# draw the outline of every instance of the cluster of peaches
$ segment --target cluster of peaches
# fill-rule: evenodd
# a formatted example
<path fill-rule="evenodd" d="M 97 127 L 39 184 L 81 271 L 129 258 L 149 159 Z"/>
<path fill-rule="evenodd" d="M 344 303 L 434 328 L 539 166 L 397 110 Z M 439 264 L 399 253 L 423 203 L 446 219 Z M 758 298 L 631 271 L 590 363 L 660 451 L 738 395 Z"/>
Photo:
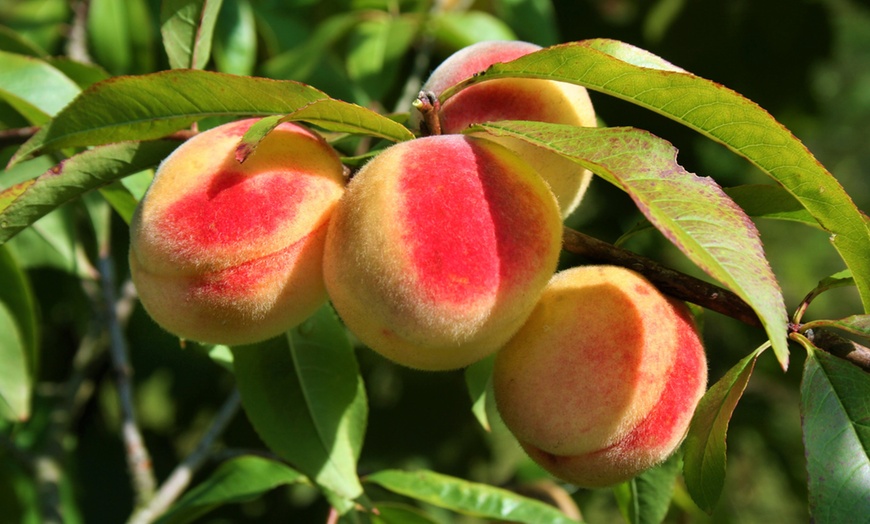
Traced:
<path fill-rule="evenodd" d="M 437 111 L 442 133 L 392 145 L 370 160 L 348 183 L 338 154 L 316 132 L 285 122 L 268 135 L 243 165 L 235 160 L 236 145 L 255 120 L 243 120 L 208 130 L 187 141 L 162 163 L 131 224 L 130 268 L 143 306 L 161 327 L 184 339 L 227 345 L 249 344 L 278 335 L 302 322 L 329 299 L 351 333 L 367 346 L 402 365 L 429 370 L 457 369 L 496 352 L 493 382 L 496 404 L 506 424 L 534 460 L 558 477 L 581 486 L 605 486 L 623 481 L 666 459 L 680 443 L 706 383 L 706 363 L 701 342 L 687 308 L 632 271 L 612 266 L 582 266 L 555 273 L 561 247 L 562 221 L 578 204 L 591 175 L 572 162 L 511 139 L 485 139 L 459 134 L 468 124 L 509 119 L 595 126 L 595 114 L 584 88 L 545 80 L 507 79 L 480 83 L 451 97 Z M 489 42 L 462 49 L 437 68 L 422 89 L 435 95 L 493 64 L 531 53 L 539 47 L 521 42 Z"/>

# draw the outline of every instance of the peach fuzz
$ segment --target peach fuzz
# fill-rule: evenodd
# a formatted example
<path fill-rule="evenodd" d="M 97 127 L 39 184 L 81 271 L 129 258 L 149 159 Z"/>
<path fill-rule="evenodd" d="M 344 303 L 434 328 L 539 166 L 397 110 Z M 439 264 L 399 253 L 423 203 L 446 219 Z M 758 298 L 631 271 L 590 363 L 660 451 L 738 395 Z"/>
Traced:
<path fill-rule="evenodd" d="M 329 217 L 345 189 L 344 169 L 335 151 L 319 136 L 299 125 L 284 122 L 267 136 L 243 165 L 236 162 L 235 147 L 256 119 L 248 119 L 219 126 L 199 134 L 183 144 L 161 163 L 147 192 L 137 208 L 131 224 L 130 269 L 143 307 L 161 327 L 182 338 L 207 343 L 234 345 L 252 343 L 275 336 L 305 320 L 327 300 L 322 274 L 322 253 Z"/>
<path fill-rule="evenodd" d="M 584 87 L 556 81 L 536 79 L 509 78 L 483 82 L 461 90 L 442 104 L 439 114 L 442 133 L 459 133 L 469 125 L 500 120 L 525 120 L 590 127 L 598 125 L 588 93 Z M 494 63 L 507 62 L 541 49 L 535 44 L 517 41 L 485 41 L 463 48 L 449 57 L 434 70 L 422 89 L 440 96 L 444 90 L 486 69 Z M 568 216 L 579 204 L 591 179 L 591 173 L 574 162 L 520 140 L 504 137 L 487 137 L 513 150 L 539 171 L 557 198 L 563 218 Z M 419 114 L 414 111 L 413 118 L 418 122 Z"/>
<path fill-rule="evenodd" d="M 588 266 L 569 269 L 554 276 L 525 325 L 497 355 L 492 378 L 496 404 L 506 424 L 532 459 L 557 477 L 583 487 L 602 487 L 622 482 L 665 460 L 683 440 L 695 408 L 706 388 L 707 370 L 703 346 L 686 306 L 661 294 L 651 283 L 633 271 L 613 266 Z"/>
<path fill-rule="evenodd" d="M 331 220 L 324 255 L 324 276 L 331 301 L 350 330 L 367 346 L 402 365 L 420 369 L 440 370 L 461 368 L 496 350 L 521 326 L 556 267 L 561 246 L 562 225 L 555 199 L 537 173 L 512 152 L 492 142 L 459 135 L 441 135 L 412 140 L 392 146 L 367 163 L 351 181 Z"/>

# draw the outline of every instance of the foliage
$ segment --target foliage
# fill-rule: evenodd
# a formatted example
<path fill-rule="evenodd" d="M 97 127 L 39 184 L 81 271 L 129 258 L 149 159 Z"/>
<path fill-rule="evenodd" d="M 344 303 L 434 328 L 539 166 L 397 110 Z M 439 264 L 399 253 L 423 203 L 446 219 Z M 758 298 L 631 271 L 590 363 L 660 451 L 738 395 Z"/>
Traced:
<path fill-rule="evenodd" d="M 0 220 L 0 484 L 4 518 L 18 522 L 147 521 L 189 522 L 208 514 L 230 519 L 399 523 L 497 520 L 521 522 L 607 521 L 619 513 L 630 522 L 760 520 L 770 511 L 841 523 L 870 512 L 870 438 L 867 433 L 870 350 L 854 343 L 870 339 L 870 224 L 852 178 L 838 179 L 780 120 L 789 119 L 825 151 L 838 151 L 848 174 L 870 164 L 856 152 L 841 153 L 819 129 L 832 114 L 844 117 L 835 75 L 870 73 L 851 66 L 863 32 L 854 25 L 870 14 L 845 0 L 780 6 L 807 24 L 821 8 L 837 25 L 835 55 L 819 73 L 821 105 L 832 109 L 809 123 L 801 90 L 767 97 L 757 75 L 736 76 L 731 88 L 685 70 L 726 80 L 733 72 L 711 59 L 693 60 L 686 48 L 722 48 L 705 33 L 668 31 L 696 21 L 697 6 L 682 1 L 636 2 L 551 2 L 547 0 L 501 0 L 483 3 L 358 0 L 331 2 L 248 0 L 23 0 L 0 6 Z M 287 335 L 249 347 L 183 346 L 149 322 L 127 286 L 128 223 L 157 165 L 191 133 L 248 115 L 264 117 L 240 142 L 236 157 L 242 162 L 278 123 L 297 120 L 320 131 L 353 169 L 390 144 L 415 138 L 406 121 L 425 74 L 450 52 L 479 40 L 516 38 L 551 47 L 494 67 L 444 93 L 443 99 L 472 84 L 508 77 L 551 79 L 582 85 L 595 93 L 599 116 L 612 127 L 582 128 L 513 120 L 473 126 L 469 134 L 514 137 L 576 162 L 598 175 L 591 194 L 568 225 L 616 243 L 635 262 L 652 259 L 721 284 L 686 291 L 681 298 L 738 318 L 713 304 L 727 294 L 749 311 L 749 327 L 697 310 L 705 328 L 713 383 L 698 408 L 681 452 L 659 467 L 611 490 L 584 490 L 556 483 L 526 459 L 493 410 L 487 360 L 461 373 L 426 374 L 397 368 L 356 343 L 328 305 Z M 761 7 L 743 6 L 722 19 L 745 24 L 746 38 L 771 38 Z M 738 476 L 776 479 L 754 486 L 766 500 L 744 515 L 734 485 Z M 565 250 L 562 267 L 609 259 L 601 252 L 578 254 Z M 626 41 L 675 52 L 665 59 Z M 756 437 L 766 461 L 747 460 Z M 796 413 L 782 429 L 773 411 Z M 581 35 L 565 30 L 576 15 Z M 818 317 L 805 322 L 810 303 Z M 726 452 L 728 434 L 739 445 Z M 622 38 L 587 38 L 601 32 Z M 684 33 L 698 39 L 681 46 Z"/>

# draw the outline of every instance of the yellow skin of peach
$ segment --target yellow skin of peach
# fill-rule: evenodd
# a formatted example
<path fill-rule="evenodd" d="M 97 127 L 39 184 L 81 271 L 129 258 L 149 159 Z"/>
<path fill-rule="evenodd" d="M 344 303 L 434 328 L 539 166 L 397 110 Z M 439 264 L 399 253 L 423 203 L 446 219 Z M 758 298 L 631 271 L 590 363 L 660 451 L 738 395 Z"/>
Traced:
<path fill-rule="evenodd" d="M 443 370 L 463 367 L 498 349 L 521 326 L 556 267 L 561 244 L 562 227 L 556 201 L 538 174 L 517 156 L 493 142 L 457 135 L 440 135 L 403 142 L 383 151 L 356 174 L 331 219 L 324 256 L 324 277 L 331 301 L 350 330 L 366 345 L 398 363 L 418 369 Z"/>
<path fill-rule="evenodd" d="M 459 133 L 471 124 L 506 120 L 525 120 L 590 127 L 597 126 L 596 116 L 587 91 L 584 87 L 566 83 L 546 80 L 513 78 L 488 81 L 464 89 L 444 102 L 439 113 L 442 133 Z M 537 169 L 557 197 L 562 217 L 566 217 L 578 207 L 591 179 L 591 173 L 572 161 L 523 141 L 511 138 L 486 136 L 511 149 Z M 446 89 L 486 69 L 494 63 L 507 62 L 541 49 L 538 45 L 519 41 L 485 41 L 463 48 L 449 57 L 434 70 L 422 89 L 438 96 Z M 419 122 L 419 113 L 413 112 L 414 122 Z"/>
<path fill-rule="evenodd" d="M 563 271 L 554 276 L 525 325 L 497 355 L 492 378 L 496 404 L 506 424 L 532 459 L 557 477 L 583 487 L 606 487 L 629 479 L 668 458 L 683 439 L 696 406 L 706 388 L 707 370 L 704 350 L 686 306 L 666 297 L 638 273 L 614 266 L 584 266 Z"/>
<path fill-rule="evenodd" d="M 240 139 L 257 119 L 248 119 L 216 127 L 189 139 L 161 163 L 149 188 L 136 210 L 131 225 L 130 269 L 143 307 L 160 326 L 179 337 L 200 342 L 233 345 L 252 343 L 271 338 L 303 321 L 327 300 L 322 275 L 322 254 L 329 217 L 345 189 L 344 169 L 335 151 L 318 135 L 296 124 L 284 123 L 268 135 L 243 165 L 235 160 L 235 149 Z"/>

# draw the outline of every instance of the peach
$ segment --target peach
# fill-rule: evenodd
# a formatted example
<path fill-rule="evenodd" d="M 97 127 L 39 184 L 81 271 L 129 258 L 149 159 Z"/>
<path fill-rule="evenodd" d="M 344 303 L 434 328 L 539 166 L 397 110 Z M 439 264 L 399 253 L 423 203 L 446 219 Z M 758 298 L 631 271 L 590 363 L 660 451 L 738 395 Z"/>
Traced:
<path fill-rule="evenodd" d="M 665 460 L 683 440 L 695 408 L 706 387 L 707 371 L 703 345 L 685 305 L 660 293 L 651 283 L 635 272 L 615 266 L 588 266 L 569 269 L 554 275 L 525 325 L 496 356 L 493 377 L 495 401 L 505 423 L 532 459 L 557 477 L 583 487 L 602 487 L 622 482 Z"/>
<path fill-rule="evenodd" d="M 519 157 L 497 143 L 460 135 L 438 135 L 392 145 L 369 162 L 353 177 L 330 223 L 324 256 L 324 276 L 330 300 L 349 329 L 366 345 L 398 363 L 418 369 L 441 370 L 463 367 L 498 349 L 521 326 L 556 267 L 561 244 L 562 225 L 555 199 L 539 175 Z"/>
<path fill-rule="evenodd" d="M 130 269 L 143 307 L 161 327 L 182 338 L 201 342 L 233 345 L 251 343 L 273 337 L 306 319 L 327 300 L 322 275 L 322 254 L 329 216 L 343 193 L 345 184 L 342 164 L 334 150 L 318 135 L 296 124 L 283 123 L 268 135 L 245 163 L 239 164 L 233 155 L 241 137 L 256 120 L 248 119 L 215 127 L 188 140 L 162 162 L 149 189 L 136 210 L 131 225 Z"/>
<path fill-rule="evenodd" d="M 512 78 L 488 81 L 463 89 L 443 103 L 439 113 L 442 133 L 459 133 L 471 124 L 507 120 L 525 120 L 590 127 L 597 126 L 596 116 L 586 89 L 581 86 L 548 80 Z M 421 89 L 439 96 L 446 89 L 486 69 L 494 63 L 507 62 L 541 49 L 535 44 L 517 41 L 486 41 L 469 46 L 454 53 L 435 69 Z M 577 208 L 591 179 L 591 173 L 570 160 L 518 139 L 487 137 L 512 149 L 539 171 L 557 198 L 563 218 L 567 216 Z M 413 112 L 414 121 L 419 123 L 419 113 Z"/>

